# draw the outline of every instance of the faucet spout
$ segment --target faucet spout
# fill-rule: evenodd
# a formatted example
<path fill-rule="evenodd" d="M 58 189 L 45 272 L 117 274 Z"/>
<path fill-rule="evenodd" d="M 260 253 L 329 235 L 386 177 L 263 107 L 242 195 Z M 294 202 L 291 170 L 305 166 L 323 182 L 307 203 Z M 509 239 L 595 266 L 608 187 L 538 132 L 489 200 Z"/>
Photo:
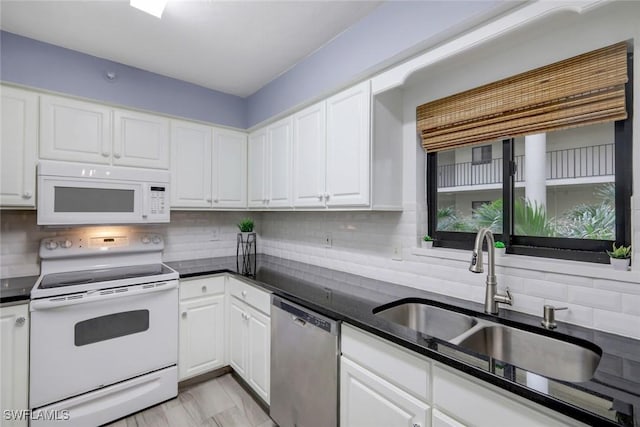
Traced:
<path fill-rule="evenodd" d="M 487 228 L 481 228 L 478 232 L 476 237 L 469 271 L 476 273 L 480 273 L 484 272 L 483 265 L 483 258 L 482 247 L 485 240 L 487 241 L 488 269 L 486 282 L 485 305 L 485 312 L 491 314 L 498 314 L 498 304 L 500 303 L 512 305 L 512 298 L 508 288 L 505 294 L 497 294 L 497 280 L 495 274 L 495 252 L 494 245 L 495 241 L 492 232 Z"/>

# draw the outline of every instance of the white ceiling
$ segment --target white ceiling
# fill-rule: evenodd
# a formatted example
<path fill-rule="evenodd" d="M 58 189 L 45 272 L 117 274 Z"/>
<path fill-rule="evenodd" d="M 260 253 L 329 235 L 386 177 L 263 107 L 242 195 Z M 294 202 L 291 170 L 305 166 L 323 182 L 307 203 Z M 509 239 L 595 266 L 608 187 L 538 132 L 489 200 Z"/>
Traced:
<path fill-rule="evenodd" d="M 377 7 L 382 1 L 273 1 L 169 0 L 161 20 L 129 6 L 128 0 L 95 1 L 63 1 L 1 0 L 0 27 L 6 31 L 189 82 L 220 91 L 244 97 L 250 95 L 309 55 Z"/>

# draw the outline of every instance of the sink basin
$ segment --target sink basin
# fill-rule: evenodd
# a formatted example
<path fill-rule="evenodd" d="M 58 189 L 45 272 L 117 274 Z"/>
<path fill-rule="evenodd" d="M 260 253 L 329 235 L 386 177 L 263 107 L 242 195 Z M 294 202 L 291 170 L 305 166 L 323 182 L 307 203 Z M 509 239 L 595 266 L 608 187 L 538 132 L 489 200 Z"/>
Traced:
<path fill-rule="evenodd" d="M 375 315 L 389 321 L 437 338 L 448 340 L 452 339 L 467 331 L 477 324 L 477 320 L 473 317 L 424 303 L 414 302 L 406 302 L 378 311 L 374 310 Z"/>
<path fill-rule="evenodd" d="M 590 380 L 593 376 L 601 358 L 601 351 L 594 350 L 575 344 L 510 327 L 496 324 L 480 328 L 458 343 L 460 347 L 485 355 L 547 377 L 570 382 L 582 382 Z"/>

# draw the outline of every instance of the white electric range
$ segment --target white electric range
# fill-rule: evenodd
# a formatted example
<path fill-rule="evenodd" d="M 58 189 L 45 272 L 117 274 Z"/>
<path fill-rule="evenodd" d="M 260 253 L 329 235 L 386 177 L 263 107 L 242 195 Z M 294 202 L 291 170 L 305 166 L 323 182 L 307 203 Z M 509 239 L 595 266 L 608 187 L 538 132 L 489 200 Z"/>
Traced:
<path fill-rule="evenodd" d="M 120 232 L 115 234 L 83 235 L 79 234 L 43 239 L 40 246 L 41 274 L 31 293 L 30 376 L 30 392 L 31 426 L 98 426 L 177 396 L 178 312 L 178 273 L 160 262 L 164 245 L 162 236 L 154 233 Z"/>

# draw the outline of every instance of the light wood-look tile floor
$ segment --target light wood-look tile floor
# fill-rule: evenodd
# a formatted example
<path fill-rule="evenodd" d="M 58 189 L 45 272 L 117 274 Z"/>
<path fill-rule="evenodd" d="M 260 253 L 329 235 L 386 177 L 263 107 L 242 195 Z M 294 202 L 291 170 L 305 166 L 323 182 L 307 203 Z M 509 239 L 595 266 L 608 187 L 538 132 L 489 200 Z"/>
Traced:
<path fill-rule="evenodd" d="M 191 386 L 180 391 L 178 397 L 169 401 L 137 413 L 109 425 L 106 427 L 199 427 L 203 426 L 212 427 L 277 427 L 263 410 L 247 392 L 236 381 L 230 373 L 225 375 Z"/>

